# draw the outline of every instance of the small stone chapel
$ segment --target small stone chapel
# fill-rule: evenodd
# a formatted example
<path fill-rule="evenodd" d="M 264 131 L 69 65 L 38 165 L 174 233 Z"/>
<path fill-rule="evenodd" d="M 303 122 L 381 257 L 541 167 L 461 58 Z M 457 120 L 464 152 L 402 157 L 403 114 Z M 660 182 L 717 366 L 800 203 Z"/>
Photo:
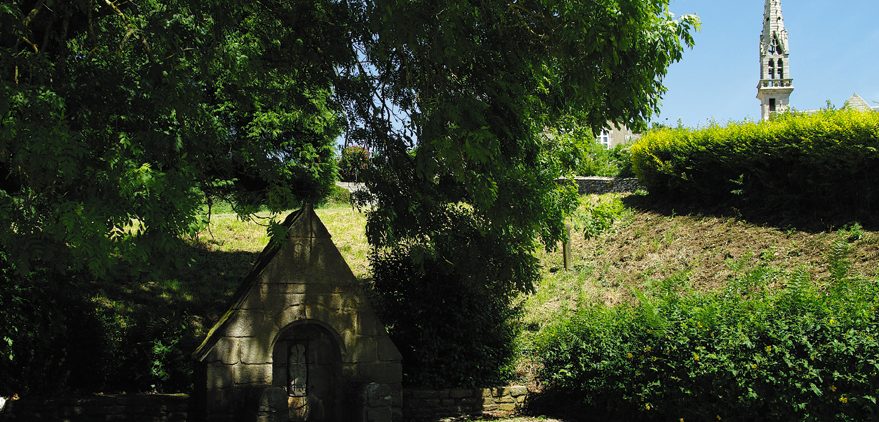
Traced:
<path fill-rule="evenodd" d="M 195 404 L 199 419 L 208 421 L 315 422 L 355 421 L 380 422 L 401 419 L 401 356 L 368 302 L 361 287 L 331 239 L 328 231 L 309 205 L 285 218 L 287 236 L 283 241 L 269 243 L 234 296 L 232 304 L 211 330 L 193 355 L 197 362 Z"/>

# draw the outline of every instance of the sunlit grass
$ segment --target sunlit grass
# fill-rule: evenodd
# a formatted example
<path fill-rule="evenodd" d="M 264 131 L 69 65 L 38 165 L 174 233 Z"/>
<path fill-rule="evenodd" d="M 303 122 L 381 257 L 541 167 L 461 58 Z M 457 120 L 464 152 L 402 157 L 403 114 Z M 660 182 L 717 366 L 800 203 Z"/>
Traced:
<path fill-rule="evenodd" d="M 270 242 L 266 229 L 270 221 L 282 221 L 290 212 L 276 214 L 261 212 L 244 221 L 236 213 L 212 213 L 209 227 L 199 233 L 199 239 L 211 250 L 222 252 L 259 252 Z M 329 231 L 334 242 L 347 262 L 355 276 L 361 279 L 368 278 L 370 274 L 368 259 L 369 246 L 366 241 L 365 232 L 366 219 L 365 214 L 345 204 L 333 204 L 316 210 L 316 212 Z"/>

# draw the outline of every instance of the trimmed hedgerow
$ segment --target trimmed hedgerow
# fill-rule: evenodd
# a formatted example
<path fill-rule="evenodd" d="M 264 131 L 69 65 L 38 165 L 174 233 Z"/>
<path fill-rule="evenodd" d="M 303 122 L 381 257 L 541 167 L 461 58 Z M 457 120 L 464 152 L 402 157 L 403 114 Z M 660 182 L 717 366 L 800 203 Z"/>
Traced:
<path fill-rule="evenodd" d="M 879 419 L 879 286 L 876 281 L 847 278 L 842 271 L 835 271 L 830 280 L 812 281 L 805 271 L 789 274 L 764 266 L 745 273 L 720 292 L 686 292 L 679 277 L 667 280 L 649 293 L 638 293 L 638 303 L 613 307 L 600 304 L 588 306 L 542 330 L 536 341 L 536 358 L 543 364 L 540 378 L 552 396 L 577 405 L 596 420 L 872 420 Z M 843 267 L 846 244 L 841 240 L 835 247 L 830 259 Z"/>
<path fill-rule="evenodd" d="M 768 122 L 731 124 L 725 127 L 713 126 L 703 129 L 663 129 L 649 133 L 631 148 L 634 171 L 651 192 L 701 202 L 748 202 L 757 206 L 769 207 L 783 204 L 790 207 L 803 206 L 832 207 L 867 214 L 877 208 L 879 185 L 879 113 L 842 110 L 820 112 L 812 114 L 783 114 Z"/>

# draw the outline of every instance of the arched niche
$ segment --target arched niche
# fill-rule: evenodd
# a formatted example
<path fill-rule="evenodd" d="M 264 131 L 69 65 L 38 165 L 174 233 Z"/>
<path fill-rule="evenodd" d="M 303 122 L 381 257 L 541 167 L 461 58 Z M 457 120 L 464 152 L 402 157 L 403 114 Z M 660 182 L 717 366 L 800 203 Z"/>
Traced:
<path fill-rule="evenodd" d="M 277 414 L 285 416 L 280 419 L 291 422 L 333 422 L 345 420 L 342 410 L 346 400 L 344 396 L 346 390 L 342 372 L 342 349 L 338 334 L 331 328 L 320 322 L 311 320 L 293 323 L 281 330 L 273 347 L 272 386 L 283 388 L 286 394 L 285 408 L 276 410 Z"/>

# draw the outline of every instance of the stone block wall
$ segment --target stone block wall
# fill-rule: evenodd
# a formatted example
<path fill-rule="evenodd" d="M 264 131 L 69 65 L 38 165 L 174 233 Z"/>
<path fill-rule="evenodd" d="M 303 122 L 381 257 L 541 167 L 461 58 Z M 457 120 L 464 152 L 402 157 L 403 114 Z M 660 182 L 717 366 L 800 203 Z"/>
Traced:
<path fill-rule="evenodd" d="M 578 190 L 580 195 L 591 194 L 622 193 L 632 192 L 644 188 L 636 178 L 591 177 L 590 177 L 576 177 L 575 180 L 578 186 Z"/>
<path fill-rule="evenodd" d="M 287 239 L 282 243 L 268 246 L 240 287 L 231 306 L 195 353 L 196 364 L 195 403 L 201 418 L 209 421 L 260 422 L 287 421 L 290 414 L 307 413 L 314 419 L 342 422 L 391 422 L 399 419 L 402 412 L 402 373 L 401 356 L 364 295 L 361 283 L 354 277 L 324 226 L 310 206 L 286 219 Z"/>
<path fill-rule="evenodd" d="M 189 406 L 189 397 L 183 394 L 173 395 L 139 394 L 137 395 L 103 395 L 42 399 L 30 398 L 9 402 L 0 417 L 0 421 L 19 421 L 24 422 L 41 421 L 88 422 L 111 421 L 165 422 L 184 422 L 188 420 Z"/>
<path fill-rule="evenodd" d="M 466 389 L 444 389 L 438 390 L 416 389 L 403 389 L 403 416 L 406 421 L 434 421 L 446 418 L 455 418 L 469 416 L 484 416 L 503 417 L 513 415 L 523 410 L 529 393 L 525 386 L 511 386 L 507 387 Z"/>

